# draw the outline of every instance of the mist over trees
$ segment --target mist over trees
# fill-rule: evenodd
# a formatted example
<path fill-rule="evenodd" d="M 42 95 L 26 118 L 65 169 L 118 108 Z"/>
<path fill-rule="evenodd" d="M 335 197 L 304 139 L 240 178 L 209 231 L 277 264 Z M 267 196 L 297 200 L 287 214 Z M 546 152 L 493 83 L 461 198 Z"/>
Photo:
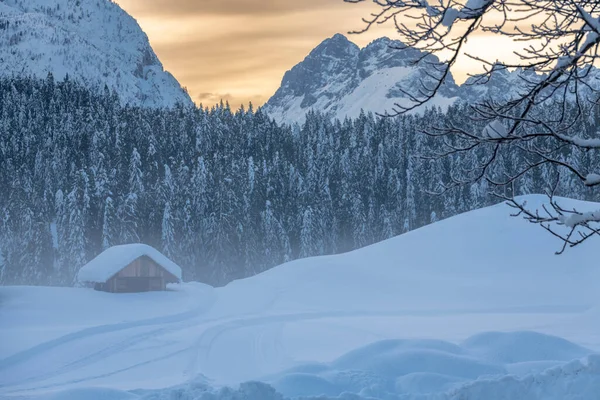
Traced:
<path fill-rule="evenodd" d="M 444 149 L 437 139 L 416 133 L 442 121 L 472 128 L 468 105 L 453 105 L 446 114 L 433 108 L 422 115 L 381 118 L 363 114 L 358 119 L 333 122 L 318 114 L 310 113 L 303 127 L 278 126 L 259 110 L 231 110 L 226 104 L 210 109 L 183 107 L 156 110 L 120 106 L 115 92 L 98 93 L 68 80 L 56 82 L 50 77 L 45 80 L 22 78 L 0 80 L 0 217 L 0 284 L 73 284 L 76 271 L 105 248 L 118 244 L 141 242 L 154 246 L 183 267 L 185 280 L 197 280 L 217 285 L 258 273 L 295 258 L 344 252 L 377 242 L 461 212 L 499 202 L 498 198 L 490 196 L 486 181 L 450 189 L 440 196 L 429 193 L 441 189 L 435 183 L 449 178 L 455 170 L 486 156 L 485 149 L 435 160 L 421 156 Z M 550 164 L 520 178 L 509 190 L 518 193 L 540 192 L 556 172 Z M 498 178 L 510 174 L 526 155 L 510 147 L 496 155 L 502 160 L 491 173 Z M 557 192 L 576 198 L 588 198 L 593 194 L 569 177 L 561 175 Z M 565 147 L 561 157 L 585 167 L 597 167 L 598 161 L 591 153 Z M 600 117 L 597 107 L 580 129 L 595 133 Z"/>

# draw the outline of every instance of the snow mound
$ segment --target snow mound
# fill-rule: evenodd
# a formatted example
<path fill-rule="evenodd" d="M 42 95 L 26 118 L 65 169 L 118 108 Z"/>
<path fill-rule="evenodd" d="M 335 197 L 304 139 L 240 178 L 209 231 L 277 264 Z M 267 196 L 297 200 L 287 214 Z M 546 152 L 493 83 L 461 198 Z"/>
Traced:
<path fill-rule="evenodd" d="M 514 332 L 506 333 L 494 332 L 475 335 L 461 344 L 469 352 L 489 361 L 505 363 L 520 363 L 534 361 L 569 361 L 589 354 L 589 350 L 561 338 L 534 332 Z"/>
<path fill-rule="evenodd" d="M 494 380 L 479 380 L 448 394 L 445 398 L 455 400 L 475 400 L 484 399 L 489 400 L 500 399 L 523 400 L 563 400 L 567 399 L 588 400 L 597 400 L 600 392 L 600 356 L 594 355 L 582 361 L 577 360 L 562 366 L 549 369 L 541 373 L 528 375 L 524 377 L 508 376 Z"/>
<path fill-rule="evenodd" d="M 514 374 L 527 375 L 531 371 L 538 372 L 561 365 L 567 361 L 593 354 L 592 351 L 560 338 L 531 332 L 518 332 L 510 333 L 490 332 L 477 335 L 465 340 L 461 346 L 444 341 L 430 340 L 384 340 L 354 350 L 327 365 L 308 364 L 304 367 L 298 366 L 266 380 L 281 393 L 288 397 L 325 395 L 338 397 L 344 393 L 351 393 L 380 398 L 404 394 L 414 395 L 433 393 L 440 394 L 478 380 L 496 380 L 508 375 L 508 370 L 516 360 L 522 364 L 510 370 Z"/>
<path fill-rule="evenodd" d="M 436 340 L 424 340 L 387 340 L 376 342 L 350 352 L 334 361 L 333 365 L 341 367 L 359 362 L 364 359 L 365 355 L 369 356 L 375 354 L 381 354 L 395 352 L 415 350 L 431 350 L 455 354 L 462 354 L 463 352 L 460 346 L 448 342 Z"/>
<path fill-rule="evenodd" d="M 356 369 L 373 373 L 387 377 L 396 377 L 418 372 L 430 373 L 467 378 L 476 378 L 483 375 L 501 374 L 506 372 L 504 368 L 468 357 L 432 350 L 409 350 L 407 351 L 392 351 L 377 353 L 364 352 L 363 357 L 355 359 L 353 363 L 340 366 L 349 369 Z"/>
<path fill-rule="evenodd" d="M 411 390 L 387 394 L 381 397 L 369 394 L 373 388 L 360 394 L 342 393 L 338 395 L 294 396 L 293 398 L 308 400 L 363 400 L 381 398 L 392 400 L 530 400 L 563 400 L 567 399 L 588 400 L 597 400 L 600 392 L 600 356 L 590 356 L 585 359 L 576 361 L 535 374 L 531 374 L 523 377 L 507 376 L 499 378 L 481 379 L 438 393 L 430 393 L 427 387 L 421 387 L 420 382 L 435 382 L 439 385 L 456 384 L 451 378 L 426 374 L 406 376 L 397 385 Z M 254 382 L 243 383 L 236 388 L 225 387 L 221 388 L 212 388 L 203 382 L 197 383 L 192 382 L 171 388 L 158 390 L 133 391 L 129 392 L 94 388 L 90 389 L 70 390 L 43 397 L 44 400 L 128 400 L 132 399 L 149 400 L 282 400 L 291 398 L 283 396 L 271 386 L 264 383 Z"/>
<path fill-rule="evenodd" d="M 389 313 L 426 314 L 491 312 L 496 313 L 532 312 L 544 313 L 583 311 L 600 303 L 597 286 L 600 281 L 600 267 L 593 261 L 598 253 L 593 242 L 588 242 L 560 256 L 554 254 L 562 245 L 560 240 L 521 218 L 509 217 L 513 210 L 504 203 L 459 215 L 370 246 L 344 254 L 297 260 L 282 265 L 251 278 L 233 282 L 221 290 L 223 301 L 217 306 L 245 313 L 260 312 L 266 308 L 271 312 L 337 311 L 341 314 L 360 313 L 381 315 Z M 517 198 L 531 210 L 542 210 L 548 199 L 543 195 L 530 195 Z M 598 209 L 598 204 L 557 198 L 557 202 L 566 209 L 575 208 L 579 210 Z M 239 296 L 256 300 L 233 306 Z M 479 331 L 502 329 L 488 328 Z"/>

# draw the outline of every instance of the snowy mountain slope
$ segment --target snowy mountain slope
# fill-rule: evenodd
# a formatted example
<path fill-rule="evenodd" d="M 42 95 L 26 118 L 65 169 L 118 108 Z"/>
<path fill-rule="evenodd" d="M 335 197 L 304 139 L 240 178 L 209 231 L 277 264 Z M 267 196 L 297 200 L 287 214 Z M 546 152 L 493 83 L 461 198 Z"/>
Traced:
<path fill-rule="evenodd" d="M 433 88 L 432 74 L 436 74 L 435 68 L 426 62 L 415 65 L 411 62 L 425 55 L 418 50 L 411 48 L 400 50 L 402 43 L 385 38 L 380 38 L 361 49 L 342 35 L 338 34 L 321 43 L 302 61 L 285 74 L 280 87 L 264 106 L 264 110 L 280 123 L 304 123 L 306 113 L 313 110 L 327 114 L 333 118 L 357 117 L 362 112 L 393 113 L 396 104 L 410 106 L 413 102 L 405 91 L 422 99 L 423 84 Z M 418 113 L 429 107 L 440 107 L 444 109 L 458 100 L 471 103 L 492 99 L 497 101 L 515 98 L 524 92 L 527 86 L 540 79 L 534 72 L 522 69 L 512 70 L 497 68 L 489 79 L 471 77 L 460 86 L 455 85 L 451 72 L 435 98 L 413 111 Z M 591 87 L 600 88 L 600 70 L 594 69 L 586 81 Z M 583 85 L 578 90 L 587 93 L 588 88 Z M 431 61 L 438 62 L 437 56 L 429 55 Z"/>
<path fill-rule="evenodd" d="M 264 107 L 265 111 L 280 122 L 303 122 L 305 114 L 310 110 L 318 110 L 340 119 L 357 117 L 361 110 L 372 111 L 391 110 L 395 103 L 410 105 L 410 100 L 399 88 L 415 92 L 421 87 L 420 80 L 431 81 L 423 68 L 413 66 L 411 62 L 423 54 L 414 48 L 403 51 L 394 50 L 401 44 L 386 38 L 377 39 L 362 50 L 340 33 L 321 43 L 301 62 L 285 74 L 281 86 Z M 453 102 L 457 88 L 451 77 L 431 104 L 444 107 Z M 433 56 L 428 56 L 433 60 L 438 60 Z"/>
<path fill-rule="evenodd" d="M 470 77 L 460 86 L 460 98 L 465 101 L 471 103 L 493 99 L 497 101 L 506 100 L 519 96 L 531 82 L 536 82 L 539 78 L 535 73 L 530 71 L 521 69 L 510 71 L 506 69 L 498 69 L 493 73 L 489 79 Z"/>
<path fill-rule="evenodd" d="M 524 220 L 509 217 L 511 209 L 503 204 L 463 214 L 347 254 L 298 260 L 275 268 L 257 276 L 216 289 L 197 284 L 184 284 L 172 292 L 131 295 L 115 295 L 79 289 L 0 287 L 0 396 L 49 396 L 58 391 L 58 398 L 95 398 L 110 388 L 115 398 L 217 398 L 277 399 L 270 386 L 256 384 L 239 388 L 246 394 L 230 395 L 239 389 L 219 389 L 219 385 L 259 379 L 268 383 L 287 396 L 324 394 L 336 398 L 344 391 L 363 398 L 444 399 L 561 399 L 574 391 L 583 399 L 596 399 L 600 372 L 596 356 L 569 362 L 600 350 L 600 295 L 597 289 L 600 273 L 594 243 L 586 243 L 561 256 L 553 255 L 560 242 Z M 599 205 L 562 199 L 563 207 L 595 208 Z M 543 196 L 526 197 L 532 208 L 546 200 Z M 479 394 L 498 393 L 490 398 Z"/>
<path fill-rule="evenodd" d="M 166 72 L 151 47 L 147 37 L 135 20 L 111 0 L 1 0 L 0 5 L 0 62 L 3 67 L 0 71 L 1 76 L 30 75 L 45 78 L 50 71 L 57 80 L 62 80 L 66 75 L 102 89 L 105 84 L 116 91 L 124 103 L 152 107 L 171 106 L 176 103 L 191 104 L 191 99 L 171 74 Z"/>

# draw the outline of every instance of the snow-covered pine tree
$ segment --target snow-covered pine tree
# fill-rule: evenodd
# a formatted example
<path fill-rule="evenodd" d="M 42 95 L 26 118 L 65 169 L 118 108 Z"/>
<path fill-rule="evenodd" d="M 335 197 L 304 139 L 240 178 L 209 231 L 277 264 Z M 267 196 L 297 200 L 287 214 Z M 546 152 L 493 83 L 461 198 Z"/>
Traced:
<path fill-rule="evenodd" d="M 426 192 L 465 164 L 481 161 L 482 152 L 469 159 L 456 155 L 440 164 L 419 158 L 426 150 L 441 151 L 440 144 L 417 134 L 434 119 L 460 126 L 469 123 L 467 106 L 452 106 L 450 115 L 431 109 L 422 114 L 383 120 L 365 112 L 354 120 L 334 121 L 313 112 L 302 127 L 278 126 L 261 111 L 241 110 L 234 113 L 225 105 L 212 108 L 156 110 L 120 106 L 115 93 L 95 93 L 73 81 L 61 82 L 23 78 L 0 79 L 0 220 L 0 247 L 4 259 L 0 283 L 21 283 L 72 284 L 76 269 L 107 246 L 140 241 L 161 248 L 166 244 L 175 260 L 183 266 L 185 278 L 219 284 L 258 273 L 280 263 L 300 257 L 346 251 L 413 229 L 441 218 L 498 201 L 488 195 L 484 184 L 465 190 L 452 190 L 437 197 Z M 543 181 L 556 178 L 548 167 L 525 177 L 514 186 L 517 193 L 541 191 Z M 569 151 L 559 155 L 580 169 L 597 168 L 600 160 L 593 153 Z M 557 193 L 590 200 L 592 195 L 561 175 Z M 500 154 L 496 177 L 522 162 L 523 153 Z M 598 130 L 600 106 L 590 111 L 585 126 L 573 127 L 588 135 Z M 32 261 L 22 257 L 23 241 L 25 237 Z M 548 116 L 557 110 L 547 109 Z"/>

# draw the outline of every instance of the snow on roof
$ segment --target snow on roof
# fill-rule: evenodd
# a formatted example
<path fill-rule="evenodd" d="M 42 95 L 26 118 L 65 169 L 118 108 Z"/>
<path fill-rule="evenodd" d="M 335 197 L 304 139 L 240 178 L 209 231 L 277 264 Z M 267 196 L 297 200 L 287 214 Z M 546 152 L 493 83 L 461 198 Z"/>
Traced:
<path fill-rule="evenodd" d="M 107 249 L 80 269 L 77 276 L 78 281 L 83 282 L 97 282 L 102 283 L 107 281 L 124 268 L 139 257 L 146 256 L 150 258 L 180 280 L 182 277 L 182 269 L 176 264 L 157 250 L 145 244 L 128 244 L 111 247 Z"/>

